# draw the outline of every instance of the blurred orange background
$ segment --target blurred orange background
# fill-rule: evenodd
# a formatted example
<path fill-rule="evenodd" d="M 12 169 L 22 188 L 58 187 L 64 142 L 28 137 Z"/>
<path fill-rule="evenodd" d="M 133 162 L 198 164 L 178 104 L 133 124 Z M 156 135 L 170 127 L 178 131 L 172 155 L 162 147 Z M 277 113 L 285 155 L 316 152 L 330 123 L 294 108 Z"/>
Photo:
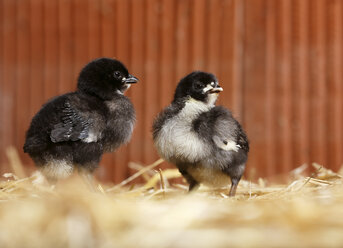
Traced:
<path fill-rule="evenodd" d="M 129 161 L 150 164 L 158 158 L 152 142 L 151 127 L 155 115 L 170 102 L 179 79 L 194 70 L 204 70 L 216 74 L 224 90 L 221 94 L 219 103 L 231 109 L 246 130 L 251 143 L 251 150 L 246 172 L 265 177 L 285 173 L 304 163 L 316 162 L 337 171 L 343 163 L 343 72 L 342 68 L 343 50 L 343 1 L 338 0 L 99 0 L 0 0 L 0 172 L 9 171 L 5 150 L 9 146 L 16 147 L 24 164 L 33 170 L 33 163 L 22 150 L 26 131 L 33 116 L 49 98 L 75 89 L 78 73 L 85 64 L 96 57 L 114 57 L 125 63 L 132 74 L 141 80 L 127 93 L 134 103 L 137 113 L 137 122 L 131 142 L 114 153 L 104 155 L 97 173 L 99 178 L 105 181 L 119 182 L 134 172 L 127 165 Z"/>

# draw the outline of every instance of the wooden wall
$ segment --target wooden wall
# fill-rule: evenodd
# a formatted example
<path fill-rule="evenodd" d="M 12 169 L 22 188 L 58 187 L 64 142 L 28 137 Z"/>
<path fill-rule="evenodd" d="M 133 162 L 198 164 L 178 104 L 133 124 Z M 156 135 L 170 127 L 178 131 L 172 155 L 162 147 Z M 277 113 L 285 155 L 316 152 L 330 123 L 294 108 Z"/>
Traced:
<path fill-rule="evenodd" d="M 246 129 L 251 142 L 251 150 L 247 170 L 254 169 L 258 176 L 269 176 L 286 172 L 304 163 L 317 162 L 336 170 L 343 164 L 343 85 L 342 81 L 343 37 L 343 1 L 339 0 L 51 0 L 0 0 L 0 161 L 2 173 L 7 170 L 5 148 L 12 145 L 18 149 L 23 162 L 32 168 L 32 163 L 27 155 L 22 153 L 25 133 L 32 117 L 46 100 L 55 95 L 74 90 L 78 72 L 91 59 L 102 56 L 118 58 L 126 64 L 131 72 L 141 79 L 139 83 L 130 89 L 128 94 L 136 107 L 138 120 L 131 143 L 113 154 L 105 154 L 98 172 L 100 178 L 117 182 L 132 173 L 127 166 L 129 160 L 148 164 L 157 159 L 150 132 L 153 117 L 171 101 L 174 89 L 179 79 L 193 70 L 205 70 L 215 73 L 224 89 L 219 102 L 230 108 Z"/>

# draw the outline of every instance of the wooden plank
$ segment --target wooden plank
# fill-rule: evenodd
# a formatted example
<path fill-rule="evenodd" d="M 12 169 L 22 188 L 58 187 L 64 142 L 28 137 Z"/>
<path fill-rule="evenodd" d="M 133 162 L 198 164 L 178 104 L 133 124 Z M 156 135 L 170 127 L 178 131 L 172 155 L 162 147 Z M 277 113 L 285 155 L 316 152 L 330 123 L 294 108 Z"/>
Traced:
<path fill-rule="evenodd" d="M 281 164 L 277 169 L 277 173 L 280 173 L 283 169 L 283 164 L 282 162 L 284 154 L 283 150 L 284 144 L 282 133 L 285 116 L 283 116 L 283 103 L 282 99 L 283 85 L 284 84 L 280 83 L 283 74 L 282 71 L 282 67 L 283 61 L 281 61 L 282 53 L 282 45 L 283 41 L 282 30 L 282 20 L 281 16 L 282 10 L 281 5 L 281 1 L 277 1 L 275 6 L 276 18 L 276 32 L 275 36 L 276 42 L 276 51 L 275 49 L 276 57 L 276 63 L 275 67 L 276 79 L 278 83 L 275 86 L 275 91 L 274 93 L 278 101 L 276 101 L 274 106 L 275 112 L 275 128 L 277 135 L 275 141 L 275 148 L 277 152 L 278 150 L 278 155 L 277 162 Z"/>
<path fill-rule="evenodd" d="M 101 0 L 101 52 L 100 50 L 101 57 L 115 57 L 115 36 L 114 32 L 115 22 L 115 0 Z M 112 180 L 112 176 L 114 172 L 114 168 L 113 166 L 114 160 L 113 153 L 106 153 L 103 157 L 100 163 L 101 165 L 97 172 L 97 173 L 101 179 L 107 181 Z"/>
<path fill-rule="evenodd" d="M 30 72 L 30 114 L 31 118 L 36 114 L 44 102 L 44 52 L 44 26 L 44 15 L 43 17 L 44 9 L 43 0 L 30 0 L 30 19 L 31 17 L 30 35 L 31 39 L 30 46 L 31 53 L 30 58 L 30 65 L 31 63 Z"/>
<path fill-rule="evenodd" d="M 243 70 L 244 64 L 243 55 L 244 45 L 243 47 L 244 23 L 244 2 L 239 0 L 222 0 L 220 3 L 220 10 L 218 10 L 219 20 L 221 24 L 220 28 L 219 55 L 218 76 L 219 84 L 222 86 L 224 90 L 220 95 L 218 104 L 223 105 L 231 110 L 234 117 L 242 123 L 244 127 L 243 120 L 242 106 L 243 100 Z M 247 170 L 250 170 L 249 165 Z"/>
<path fill-rule="evenodd" d="M 15 127 L 15 96 L 14 94 L 17 77 L 16 76 L 17 60 L 16 39 L 17 41 L 16 24 L 16 18 L 17 14 L 16 9 L 16 1 L 8 0 L 3 0 L 3 38 L 4 36 L 3 45 L 3 73 L 2 78 L 3 82 L 2 93 L 2 102 L 3 106 L 2 113 L 4 118 L 1 120 L 3 123 L 3 128 L 1 137 L 3 140 L 3 148 L 5 149 L 9 146 L 14 145 Z"/>
<path fill-rule="evenodd" d="M 174 22 L 175 18 L 175 0 L 162 0 L 161 12 L 161 33 L 160 37 L 161 41 L 160 54 L 160 67 L 161 71 L 160 76 L 160 87 L 159 110 L 169 105 L 173 98 L 173 94 L 175 90 L 177 84 L 177 80 L 179 80 L 175 78 L 175 49 L 174 36 L 175 26 Z"/>
<path fill-rule="evenodd" d="M 292 50 L 291 43 L 291 1 L 287 0 L 283 0 L 280 2 L 280 16 L 281 20 L 280 35 L 281 44 L 280 51 L 280 62 L 281 60 L 280 69 L 281 75 L 280 81 L 281 85 L 281 99 L 282 103 L 281 112 L 282 117 L 281 121 L 282 157 L 278 164 L 281 164 L 282 172 L 286 173 L 293 167 L 292 162 L 292 127 L 291 123 L 292 115 L 292 102 L 291 59 L 291 54 Z"/>
<path fill-rule="evenodd" d="M 219 83 L 222 86 L 224 90 L 220 95 L 218 103 L 223 105 L 229 108 L 233 111 L 234 116 L 240 118 L 241 113 L 237 113 L 232 100 L 237 96 L 233 96 L 236 94 L 240 94 L 240 97 L 242 92 L 236 92 L 237 88 L 233 87 L 242 84 L 242 82 L 237 83 L 234 78 L 234 74 L 233 69 L 237 63 L 237 68 L 240 68 L 241 73 L 243 63 L 241 59 L 242 57 L 233 58 L 234 54 L 238 54 L 236 50 L 240 48 L 235 45 L 242 47 L 242 41 L 240 44 L 235 42 L 240 34 L 234 32 L 239 30 L 235 28 L 236 23 L 235 20 L 235 14 L 238 10 L 234 0 L 222 0 L 221 2 L 220 19 L 221 25 L 219 33 L 221 33 L 220 40 L 220 49 L 218 70 L 219 70 L 217 77 L 218 77 Z"/>
<path fill-rule="evenodd" d="M 145 107 L 144 114 L 144 163 L 151 163 L 157 159 L 157 155 L 155 150 L 153 144 L 151 136 L 151 127 L 153 118 L 156 116 L 159 110 L 158 105 L 158 92 L 159 88 L 158 77 L 159 65 L 158 67 L 159 45 L 159 38 L 158 25 L 159 21 L 158 16 L 158 0 L 147 0 L 145 5 L 146 11 L 146 21 L 145 52 L 145 88 L 143 93 L 145 97 L 144 106 Z"/>
<path fill-rule="evenodd" d="M 30 72 L 29 76 L 30 86 L 27 92 L 30 98 L 29 103 L 29 123 L 33 117 L 40 109 L 44 102 L 44 51 L 43 47 L 44 41 L 43 14 L 44 9 L 43 0 L 30 0 L 30 25 L 29 29 L 30 35 L 30 49 Z M 29 128 L 29 124 L 25 127 L 25 131 Z M 33 165 L 33 161 L 29 160 L 31 165 Z M 29 157 L 26 153 L 24 157 L 29 158 Z"/>
<path fill-rule="evenodd" d="M 96 59 L 94 58 L 100 57 L 101 49 L 101 1 L 88 0 L 88 38 L 87 36 L 88 44 L 88 56 L 89 60 Z"/>
<path fill-rule="evenodd" d="M 176 14 L 176 1 L 172 0 L 160 0 L 160 4 L 161 10 L 160 14 L 161 22 L 159 35 L 160 43 L 160 51 L 158 60 L 160 61 L 159 86 L 159 99 L 158 112 L 164 108 L 171 103 L 173 99 L 175 90 L 178 80 L 175 76 L 176 65 L 175 60 L 175 53 L 176 49 L 175 40 L 175 32 L 176 26 L 175 22 Z M 162 164 L 162 168 L 172 168 L 173 165 L 166 162 Z"/>
<path fill-rule="evenodd" d="M 335 27 L 334 48 L 334 55 L 335 53 L 333 69 L 334 67 L 334 83 L 335 91 L 336 95 L 334 105 L 334 114 L 335 118 L 334 125 L 335 134 L 333 138 L 336 140 L 335 145 L 335 152 L 333 164 L 333 169 L 338 170 L 343 167 L 343 132 L 342 128 L 343 124 L 343 83 L 342 85 L 343 73 L 342 69 L 343 65 L 343 50 L 342 46 L 343 42 L 343 33 L 342 29 L 343 23 L 343 1 L 336 0 L 334 8 L 335 12 L 334 14 L 335 18 L 335 22 L 334 27 Z"/>
<path fill-rule="evenodd" d="M 193 0 L 191 3 L 191 13 L 192 11 L 191 28 L 192 34 L 190 37 L 192 44 L 190 52 L 191 60 L 191 70 L 205 70 L 205 53 L 207 49 L 205 47 L 207 34 L 206 36 L 206 30 L 205 25 L 210 20 L 206 18 L 206 8 L 207 4 L 206 0 Z"/>
<path fill-rule="evenodd" d="M 58 54 L 58 18 L 58 6 L 56 1 L 44 1 L 44 63 L 44 102 L 58 94 L 58 90 Z"/>
<path fill-rule="evenodd" d="M 102 56 L 101 52 L 102 48 L 102 31 L 101 33 L 102 27 L 102 1 L 88 0 L 88 17 L 87 24 L 88 30 L 87 35 L 88 45 L 87 52 L 89 61 Z M 107 166 L 105 166 L 107 158 L 107 156 L 112 156 L 112 154 L 108 154 L 100 162 L 101 166 L 96 170 L 96 177 L 101 180 L 107 179 L 107 180 L 111 179 L 111 175 L 109 175 Z M 109 167 L 113 167 L 111 163 L 109 163 Z"/>
<path fill-rule="evenodd" d="M 220 33 L 221 33 L 220 40 L 220 51 L 218 56 L 220 57 L 219 72 L 218 77 L 220 85 L 223 87 L 224 91 L 220 94 L 219 103 L 232 110 L 233 115 L 243 124 L 243 111 L 242 107 L 243 99 L 243 72 L 244 62 L 243 58 L 244 48 L 243 44 L 244 26 L 244 5 L 243 1 L 235 0 L 225 0 L 221 2 L 220 10 L 218 10 L 218 14 L 221 18 L 219 19 L 221 24 Z"/>
<path fill-rule="evenodd" d="M 30 96 L 28 93 L 30 89 L 30 39 L 31 41 L 29 26 L 30 28 L 30 16 L 29 1 L 25 0 L 18 0 L 17 5 L 17 15 L 16 20 L 17 24 L 16 32 L 17 30 L 17 48 L 17 59 L 18 63 L 17 70 L 17 79 L 15 87 L 16 102 L 14 112 L 15 110 L 15 144 L 22 159 L 25 165 L 30 161 L 27 156 L 23 157 L 23 150 L 22 148 L 24 144 L 26 130 L 30 123 L 30 113 L 29 109 L 30 105 Z"/>
<path fill-rule="evenodd" d="M 102 39 L 101 48 L 101 56 L 108 57 L 114 57 L 115 55 L 115 49 L 116 43 L 115 45 L 116 40 L 114 35 L 115 15 L 115 1 L 113 0 L 101 0 L 101 41 Z"/>
<path fill-rule="evenodd" d="M 265 68 L 266 78 L 265 92 L 266 96 L 266 147 L 267 151 L 266 155 L 267 165 L 266 176 L 270 176 L 275 175 L 277 162 L 276 157 L 276 152 L 277 152 L 275 144 L 276 142 L 276 132 L 275 127 L 277 124 L 275 120 L 276 117 L 275 112 L 276 94 L 275 96 L 276 86 L 276 72 L 275 74 L 276 66 L 276 15 L 275 11 L 276 5 L 274 0 L 267 0 L 266 19 L 266 64 Z"/>
<path fill-rule="evenodd" d="M 88 1 L 80 0 L 74 0 L 73 5 L 73 26 L 74 42 L 73 46 L 74 56 L 74 74 L 77 75 L 84 66 L 85 64 L 89 62 L 88 47 L 89 40 L 88 39 L 89 35 L 88 34 Z"/>
<path fill-rule="evenodd" d="M 130 18 L 129 13 L 130 15 L 129 6 L 129 2 L 124 0 L 117 0 L 116 3 L 115 15 L 116 19 L 116 24 L 113 31 L 115 31 L 117 41 L 116 44 L 116 57 L 126 65 L 128 65 L 130 60 L 129 52 L 130 52 L 129 48 L 130 42 L 129 43 L 130 38 L 130 34 L 129 30 L 130 26 Z"/>
<path fill-rule="evenodd" d="M 326 33 L 326 23 L 325 6 L 324 1 L 320 0 L 310 1 L 311 13 L 311 19 L 310 36 L 313 41 L 312 45 L 314 48 L 310 55 L 311 77 L 311 81 L 313 82 L 310 93 L 311 99 L 310 119 L 311 125 L 310 148 L 311 146 L 311 160 L 321 164 L 326 164 L 326 146 L 327 148 L 326 139 L 326 134 L 327 130 L 326 125 L 326 109 L 327 105 L 326 100 L 326 67 L 325 65 L 326 61 L 325 57 L 326 47 L 325 41 Z"/>
<path fill-rule="evenodd" d="M 58 15 L 59 43 L 59 54 L 58 67 L 59 71 L 58 94 L 63 94 L 67 92 L 74 91 L 76 88 L 76 80 L 78 73 L 75 73 L 74 68 L 73 51 L 74 53 L 74 34 L 72 26 L 73 20 L 74 10 L 72 1 L 68 0 L 58 0 L 58 8 L 59 10 Z"/>
<path fill-rule="evenodd" d="M 143 93 L 145 88 L 144 67 L 144 45 L 145 26 L 144 19 L 145 21 L 144 0 L 136 0 L 131 2 L 130 15 L 131 19 L 130 24 L 131 39 L 130 46 L 130 71 L 132 71 L 132 74 L 139 78 L 139 82 L 130 89 L 130 96 L 136 111 L 136 117 L 137 121 L 130 144 L 129 149 L 129 153 L 130 161 L 141 163 L 143 163 L 144 157 L 144 153 L 143 149 L 144 145 L 144 99 L 145 97 Z M 130 169 L 128 173 L 132 174 L 137 171 Z"/>
<path fill-rule="evenodd" d="M 205 60 L 205 64 L 207 71 L 208 71 L 218 76 L 219 70 L 220 43 L 221 39 L 220 38 L 221 34 L 220 30 L 221 30 L 220 14 L 221 10 L 220 1 L 222 0 L 207 0 L 207 6 L 208 14 L 206 15 L 209 19 L 207 22 L 208 28 L 205 36 L 207 40 L 207 47 L 205 55 L 206 55 Z"/>
<path fill-rule="evenodd" d="M 265 175 L 267 170 L 266 165 L 266 151 L 265 146 L 266 128 L 265 118 L 264 116 L 266 112 L 265 107 L 265 92 L 264 88 L 265 80 L 265 17 L 264 13 L 266 8 L 264 0 L 257 0 L 255 1 L 245 1 L 245 15 L 244 64 L 244 89 L 243 87 L 244 97 L 243 110 L 244 116 L 243 123 L 249 135 L 250 139 L 251 148 L 249 156 L 249 168 L 256 168 L 257 172 L 257 176 Z"/>
<path fill-rule="evenodd" d="M 176 8 L 176 31 L 175 36 L 176 42 L 175 40 L 176 46 L 176 77 L 177 81 L 178 81 L 187 74 L 189 73 L 189 62 L 190 58 L 189 57 L 190 39 L 189 35 L 190 27 L 189 17 L 190 9 L 190 0 L 185 0 L 183 1 L 177 1 Z"/>
<path fill-rule="evenodd" d="M 328 22 L 326 26 L 328 33 L 326 37 L 328 43 L 327 62 L 328 77 L 329 82 L 327 87 L 328 91 L 328 104 L 327 108 L 329 112 L 327 116 L 329 123 L 328 133 L 327 137 L 328 141 L 328 164 L 326 165 L 337 171 L 343 164 L 343 132 L 342 128 L 343 124 L 343 104 L 342 97 L 343 99 L 342 68 L 342 59 L 343 53 L 342 45 L 343 41 L 342 26 L 343 14 L 342 16 L 343 6 L 342 1 L 332 0 L 326 2 L 328 8 Z"/>
<path fill-rule="evenodd" d="M 244 5 L 243 1 L 235 0 L 222 0 L 220 3 L 219 10 L 217 10 L 219 18 L 220 26 L 219 55 L 218 53 L 219 61 L 217 76 L 220 84 L 224 90 L 220 95 L 218 104 L 223 105 L 231 110 L 235 118 L 239 120 L 242 124 L 243 118 L 242 108 L 243 96 L 243 83 L 242 79 L 243 75 L 243 69 L 244 65 L 243 56 L 244 12 Z M 249 165 L 247 165 L 247 171 L 250 170 Z"/>
<path fill-rule="evenodd" d="M 244 94 L 243 96 L 244 78 L 244 56 L 245 48 L 244 43 L 245 15 L 244 10 L 245 2 L 238 0 L 233 1 L 234 6 L 233 7 L 234 11 L 233 15 L 233 33 L 232 31 L 233 39 L 233 44 L 232 67 L 232 107 L 233 111 L 240 121 L 244 124 L 243 103 Z"/>
<path fill-rule="evenodd" d="M 129 44 L 130 36 L 129 29 L 130 25 L 129 20 L 130 22 L 129 9 L 129 2 L 126 0 L 117 0 L 116 5 L 115 13 L 116 19 L 116 24 L 114 27 L 116 34 L 116 58 L 121 61 L 128 67 L 130 58 L 129 49 Z M 128 160 L 128 146 L 121 146 L 114 154 L 114 165 L 113 163 L 114 171 L 112 177 L 117 184 L 124 178 L 129 174 L 127 174 L 128 170 L 127 168 Z M 129 68 L 129 72 L 132 73 Z"/>
<path fill-rule="evenodd" d="M 0 119 L 4 120 L 5 117 L 4 112 L 4 103 L 3 101 L 5 97 L 4 94 L 4 70 L 3 70 L 5 62 L 4 61 L 4 41 L 5 37 L 4 30 L 4 11 L 5 5 L 4 1 L 0 1 Z M 0 140 L 0 173 L 3 174 L 7 168 L 5 168 L 5 150 L 4 143 L 5 129 L 4 122 L 0 121 L 0 137 L 2 137 Z"/>
<path fill-rule="evenodd" d="M 295 125 L 293 137 L 295 141 L 294 144 L 294 165 L 298 166 L 310 162 L 309 145 L 310 147 L 310 120 L 309 109 L 310 105 L 309 98 L 309 89 L 310 85 L 309 76 L 309 49 L 305 49 L 309 47 L 309 0 L 305 0 L 303 1 L 293 1 L 293 10 L 294 14 L 293 21 L 293 29 L 294 37 L 292 42 L 294 43 L 294 58 L 293 62 L 294 78 L 295 83 L 294 86 L 294 99 L 298 103 L 295 109 Z"/>

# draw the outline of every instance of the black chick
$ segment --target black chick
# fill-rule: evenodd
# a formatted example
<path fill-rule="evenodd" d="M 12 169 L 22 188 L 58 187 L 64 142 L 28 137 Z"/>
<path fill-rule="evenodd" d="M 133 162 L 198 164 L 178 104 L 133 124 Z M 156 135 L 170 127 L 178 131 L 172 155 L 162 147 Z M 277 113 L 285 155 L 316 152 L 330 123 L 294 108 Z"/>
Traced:
<path fill-rule="evenodd" d="M 76 91 L 56 97 L 47 102 L 33 118 L 30 126 L 27 132 L 24 147 L 24 152 L 29 154 L 37 166 L 49 181 L 68 177 L 76 169 L 92 173 L 97 167 L 103 153 L 113 151 L 123 144 L 129 142 L 135 122 L 135 110 L 130 100 L 123 94 L 132 84 L 138 82 L 137 78 L 128 73 L 127 69 L 120 61 L 108 58 L 100 58 L 92 61 L 85 66 L 80 73 Z"/>
<path fill-rule="evenodd" d="M 238 121 L 234 119 L 230 111 L 221 106 L 215 106 L 218 95 L 223 89 L 218 84 L 216 77 L 212 74 L 196 71 L 181 79 L 175 91 L 174 99 L 171 104 L 162 111 L 155 120 L 153 126 L 153 137 L 155 145 L 160 155 L 166 160 L 176 165 L 180 172 L 189 183 L 189 191 L 195 188 L 201 183 L 211 186 L 218 187 L 229 184 L 229 176 L 231 179 L 231 187 L 229 195 L 234 197 L 238 184 L 245 169 L 245 165 L 248 157 L 249 145 L 246 135 Z"/>

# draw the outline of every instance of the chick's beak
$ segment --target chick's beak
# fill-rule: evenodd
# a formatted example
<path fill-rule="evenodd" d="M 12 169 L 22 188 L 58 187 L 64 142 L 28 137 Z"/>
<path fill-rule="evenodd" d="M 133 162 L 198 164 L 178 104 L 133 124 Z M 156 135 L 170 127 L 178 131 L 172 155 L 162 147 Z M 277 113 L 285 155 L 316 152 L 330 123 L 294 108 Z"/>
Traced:
<path fill-rule="evenodd" d="M 210 94 L 214 93 L 218 93 L 224 90 L 223 89 L 221 86 L 217 85 L 218 86 L 214 87 L 211 89 L 209 91 Z"/>
<path fill-rule="evenodd" d="M 129 75 L 127 78 L 123 78 L 123 79 L 122 81 L 126 84 L 131 84 L 136 83 L 138 82 L 138 78 L 137 78 L 134 76 L 130 74 Z"/>

